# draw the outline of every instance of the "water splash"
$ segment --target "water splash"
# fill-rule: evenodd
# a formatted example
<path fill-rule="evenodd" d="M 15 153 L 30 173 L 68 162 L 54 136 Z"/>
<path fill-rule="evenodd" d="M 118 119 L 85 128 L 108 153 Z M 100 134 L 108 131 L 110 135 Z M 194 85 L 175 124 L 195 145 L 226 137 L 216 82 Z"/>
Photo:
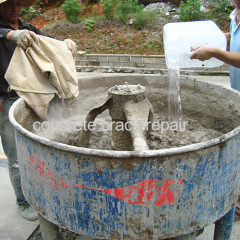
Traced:
<path fill-rule="evenodd" d="M 182 120 L 182 109 L 180 93 L 180 68 L 177 66 L 173 67 L 175 68 L 169 67 L 168 70 L 169 89 L 168 100 L 168 116 L 169 122 L 173 122 L 173 121 L 178 123 L 181 124 Z"/>

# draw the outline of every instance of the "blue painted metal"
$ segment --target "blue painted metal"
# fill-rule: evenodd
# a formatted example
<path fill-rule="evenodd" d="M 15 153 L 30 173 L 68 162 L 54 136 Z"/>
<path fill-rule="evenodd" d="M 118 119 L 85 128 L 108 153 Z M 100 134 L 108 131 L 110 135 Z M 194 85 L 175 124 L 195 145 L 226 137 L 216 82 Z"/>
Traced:
<path fill-rule="evenodd" d="M 215 223 L 215 229 L 214 236 L 214 240 L 229 240 L 231 239 L 232 225 L 234 218 L 235 211 L 235 207 L 233 207 L 230 211 Z"/>
<path fill-rule="evenodd" d="M 95 150 L 76 147 L 58 143 L 39 137 L 22 127 L 16 120 L 20 111 L 26 113 L 25 120 L 18 120 L 22 124 L 31 118 L 30 111 L 21 99 L 11 109 L 10 118 L 15 127 L 17 147 L 24 194 L 32 206 L 49 221 L 60 226 L 65 227 L 77 233 L 105 239 L 162 239 L 191 233 L 218 220 L 232 209 L 237 199 L 236 191 L 239 181 L 240 158 L 239 153 L 240 142 L 239 127 L 217 139 L 201 143 L 178 148 L 139 152 Z M 228 97 L 230 93 L 240 102 L 240 94 L 227 90 Z M 151 83 L 148 77 L 147 81 Z"/>

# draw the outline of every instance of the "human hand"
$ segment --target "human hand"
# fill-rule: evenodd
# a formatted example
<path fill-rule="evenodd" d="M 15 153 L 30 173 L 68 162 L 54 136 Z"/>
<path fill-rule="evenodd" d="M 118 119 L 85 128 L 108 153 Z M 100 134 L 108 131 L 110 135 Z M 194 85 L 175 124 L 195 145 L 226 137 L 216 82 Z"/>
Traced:
<path fill-rule="evenodd" d="M 38 39 L 37 35 L 33 32 L 28 30 L 14 30 L 10 38 L 13 41 L 23 49 L 25 50 L 28 47 L 32 46 L 34 41 L 37 41 Z"/>
<path fill-rule="evenodd" d="M 67 45 L 72 54 L 73 58 L 75 59 L 76 58 L 77 50 L 77 46 L 75 42 L 73 40 L 69 39 L 65 39 L 64 41 Z"/>
<path fill-rule="evenodd" d="M 204 61 L 209 59 L 213 57 L 212 52 L 212 47 L 206 46 L 202 46 L 200 47 L 199 47 L 193 50 L 194 51 L 192 55 L 189 57 L 192 59 L 197 59 L 201 61 Z"/>

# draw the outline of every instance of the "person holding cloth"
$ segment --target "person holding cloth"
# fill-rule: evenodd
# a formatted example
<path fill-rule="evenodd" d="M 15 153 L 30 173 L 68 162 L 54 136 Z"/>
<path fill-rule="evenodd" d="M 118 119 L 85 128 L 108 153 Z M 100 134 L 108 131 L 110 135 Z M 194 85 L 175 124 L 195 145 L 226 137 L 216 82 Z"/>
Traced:
<path fill-rule="evenodd" d="M 33 221 L 38 218 L 38 214 L 34 211 L 25 198 L 22 191 L 21 184 L 15 141 L 14 130 L 8 118 L 8 112 L 11 106 L 18 98 L 17 94 L 13 91 L 9 92 L 9 85 L 4 77 L 17 44 L 24 50 L 32 45 L 34 41 L 37 41 L 39 35 L 50 37 L 49 35 L 45 34 L 33 25 L 22 22 L 19 18 L 23 7 L 29 7 L 34 4 L 37 0 L 0 0 L 0 56 L 1 54 L 0 63 L 0 131 L 3 149 L 8 159 L 9 170 L 9 174 L 16 197 L 16 201 L 20 212 L 23 217 L 28 220 Z M 70 39 L 65 39 L 66 44 L 71 51 L 74 58 L 77 50 L 75 43 Z"/>

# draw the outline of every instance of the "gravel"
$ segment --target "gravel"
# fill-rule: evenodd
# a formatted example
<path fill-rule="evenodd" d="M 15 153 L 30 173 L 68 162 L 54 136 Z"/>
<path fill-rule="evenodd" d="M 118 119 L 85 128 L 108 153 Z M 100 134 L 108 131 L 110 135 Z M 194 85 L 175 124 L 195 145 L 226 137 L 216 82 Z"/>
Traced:
<path fill-rule="evenodd" d="M 167 12 L 176 10 L 175 6 L 173 4 L 161 2 L 159 3 L 155 3 L 147 5 L 144 9 L 144 11 L 149 11 L 154 10 L 161 11 L 159 12 L 165 11 Z M 199 2 L 203 5 L 201 6 L 206 8 L 209 5 L 215 1 L 212 0 L 199 0 Z M 228 0 L 230 5 L 231 4 L 234 5 L 232 0 Z"/>

